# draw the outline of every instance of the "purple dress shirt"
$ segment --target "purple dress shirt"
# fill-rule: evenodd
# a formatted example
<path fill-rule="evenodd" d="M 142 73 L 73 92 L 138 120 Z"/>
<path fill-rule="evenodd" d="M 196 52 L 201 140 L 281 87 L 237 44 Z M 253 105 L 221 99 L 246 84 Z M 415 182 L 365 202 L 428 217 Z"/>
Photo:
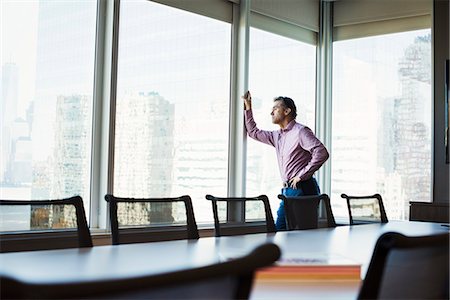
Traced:
<path fill-rule="evenodd" d="M 293 119 L 286 128 L 275 131 L 267 131 L 258 129 L 253 117 L 252 110 L 245 110 L 245 124 L 248 135 L 255 140 L 262 142 L 275 147 L 278 161 L 279 168 L 282 180 L 286 182 L 295 177 L 299 177 L 302 181 L 310 178 L 316 170 L 318 170 L 329 157 L 329 153 L 323 144 L 319 141 L 310 128 L 298 123 Z"/>

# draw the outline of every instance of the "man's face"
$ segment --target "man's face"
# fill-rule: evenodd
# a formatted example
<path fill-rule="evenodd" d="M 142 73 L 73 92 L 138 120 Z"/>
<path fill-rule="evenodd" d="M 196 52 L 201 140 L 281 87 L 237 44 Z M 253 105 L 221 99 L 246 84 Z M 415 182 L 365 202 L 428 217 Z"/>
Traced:
<path fill-rule="evenodd" d="M 272 123 L 275 124 L 280 124 L 286 117 L 289 113 L 290 110 L 284 106 L 283 102 L 280 100 L 274 102 L 274 106 L 273 106 L 271 114 L 272 118 Z"/>

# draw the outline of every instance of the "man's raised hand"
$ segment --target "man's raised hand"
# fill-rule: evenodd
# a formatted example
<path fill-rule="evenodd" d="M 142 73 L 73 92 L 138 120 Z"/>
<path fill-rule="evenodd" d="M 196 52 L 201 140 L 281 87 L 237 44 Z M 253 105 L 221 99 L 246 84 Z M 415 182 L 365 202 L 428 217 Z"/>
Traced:
<path fill-rule="evenodd" d="M 251 108 L 251 96 L 250 91 L 246 91 L 244 95 L 240 98 L 244 99 L 244 109 L 246 110 L 250 110 Z"/>

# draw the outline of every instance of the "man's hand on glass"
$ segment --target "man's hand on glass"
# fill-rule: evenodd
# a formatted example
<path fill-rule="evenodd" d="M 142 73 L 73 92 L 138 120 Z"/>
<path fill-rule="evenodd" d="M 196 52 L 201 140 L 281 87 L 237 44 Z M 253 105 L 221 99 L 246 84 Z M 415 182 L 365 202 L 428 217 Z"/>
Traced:
<path fill-rule="evenodd" d="M 240 98 L 244 99 L 244 109 L 247 110 L 251 110 L 251 96 L 250 91 L 248 91 Z"/>

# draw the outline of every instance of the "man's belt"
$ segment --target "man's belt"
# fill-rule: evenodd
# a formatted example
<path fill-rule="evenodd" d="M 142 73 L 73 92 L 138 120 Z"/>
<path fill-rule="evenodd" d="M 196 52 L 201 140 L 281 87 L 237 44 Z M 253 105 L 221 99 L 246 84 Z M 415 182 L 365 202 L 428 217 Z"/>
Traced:
<path fill-rule="evenodd" d="M 312 179 L 313 181 L 312 177 L 306 180 L 300 181 L 297 183 L 297 187 L 302 189 L 303 185 L 308 184 L 312 184 Z M 283 182 L 283 188 L 288 188 L 290 187 L 290 183 L 288 180 L 287 182 Z"/>

